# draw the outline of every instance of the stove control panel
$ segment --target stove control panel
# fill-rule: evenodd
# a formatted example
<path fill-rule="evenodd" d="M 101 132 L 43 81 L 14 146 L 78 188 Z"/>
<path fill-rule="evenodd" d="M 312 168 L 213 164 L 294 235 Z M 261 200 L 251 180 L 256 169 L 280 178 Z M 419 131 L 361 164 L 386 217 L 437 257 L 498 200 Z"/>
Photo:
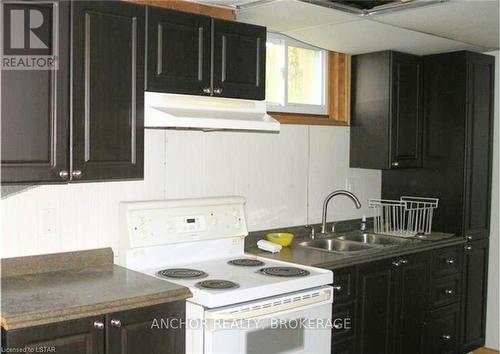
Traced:
<path fill-rule="evenodd" d="M 237 237 L 244 237 L 248 235 L 244 207 L 245 199 L 241 197 L 225 197 L 221 198 L 212 198 L 140 202 L 124 202 L 120 204 L 121 247 L 125 249 L 157 245 Z"/>
<path fill-rule="evenodd" d="M 176 228 L 177 232 L 181 233 L 190 232 L 198 232 L 206 230 L 206 220 L 204 215 L 200 215 L 196 216 L 176 217 Z"/>

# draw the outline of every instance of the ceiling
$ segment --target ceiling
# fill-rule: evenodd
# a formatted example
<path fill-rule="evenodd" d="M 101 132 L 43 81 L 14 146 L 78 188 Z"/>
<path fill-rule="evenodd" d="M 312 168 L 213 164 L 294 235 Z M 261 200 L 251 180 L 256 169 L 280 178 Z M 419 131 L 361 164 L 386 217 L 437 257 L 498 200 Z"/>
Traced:
<path fill-rule="evenodd" d="M 389 49 L 422 55 L 457 50 L 489 51 L 499 48 L 499 0 L 452 0 L 416 8 L 411 8 L 397 11 L 361 16 L 296 0 L 201 0 L 202 2 L 217 5 L 237 7 L 237 16 L 239 21 L 267 26 L 272 31 L 280 32 L 304 42 L 334 51 L 356 54 Z"/>

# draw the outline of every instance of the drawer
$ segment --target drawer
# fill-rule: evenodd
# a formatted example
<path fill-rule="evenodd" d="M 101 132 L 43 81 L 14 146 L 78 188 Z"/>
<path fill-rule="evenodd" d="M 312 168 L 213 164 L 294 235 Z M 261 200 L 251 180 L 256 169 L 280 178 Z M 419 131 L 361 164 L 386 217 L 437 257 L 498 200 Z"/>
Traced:
<path fill-rule="evenodd" d="M 332 319 L 333 323 L 332 334 L 332 338 L 338 339 L 352 335 L 354 326 L 356 304 L 353 301 L 353 303 L 338 305 L 334 305 L 332 311 Z"/>
<path fill-rule="evenodd" d="M 432 276 L 434 279 L 447 276 L 456 274 L 461 273 L 462 268 L 463 252 L 463 245 L 458 246 L 450 247 L 437 250 L 433 252 L 432 272 Z"/>
<path fill-rule="evenodd" d="M 431 313 L 427 329 L 427 342 L 428 344 L 427 353 L 432 354 L 454 354 L 458 352 L 459 340 L 459 319 L 460 313 L 458 304 L 452 305 L 442 309 L 431 312 Z"/>
<path fill-rule="evenodd" d="M 333 270 L 333 276 L 334 282 L 332 285 L 334 288 L 334 296 L 333 301 L 334 305 L 346 303 L 355 299 L 356 285 L 356 271 L 355 267 L 350 267 L 337 270 Z"/>
<path fill-rule="evenodd" d="M 355 344 L 354 337 L 347 337 L 349 338 L 344 338 L 340 340 L 333 339 L 332 342 L 331 350 L 331 354 L 355 354 L 354 347 Z"/>
<path fill-rule="evenodd" d="M 447 305 L 460 301 L 461 289 L 461 274 L 454 276 L 431 281 L 431 286 L 430 303 L 433 308 L 441 307 Z"/>

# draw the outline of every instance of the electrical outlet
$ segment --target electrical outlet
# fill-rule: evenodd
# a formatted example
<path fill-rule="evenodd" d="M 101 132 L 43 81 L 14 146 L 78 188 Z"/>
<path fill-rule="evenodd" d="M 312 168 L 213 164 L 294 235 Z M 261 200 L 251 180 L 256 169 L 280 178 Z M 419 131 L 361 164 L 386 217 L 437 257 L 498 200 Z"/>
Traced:
<path fill-rule="evenodd" d="M 354 186 L 353 180 L 349 177 L 346 177 L 345 180 L 345 190 L 350 191 L 348 192 L 353 192 Z"/>
<path fill-rule="evenodd" d="M 39 217 L 39 235 L 55 235 L 57 232 L 56 227 L 57 213 L 55 208 L 49 208 L 40 210 Z"/>

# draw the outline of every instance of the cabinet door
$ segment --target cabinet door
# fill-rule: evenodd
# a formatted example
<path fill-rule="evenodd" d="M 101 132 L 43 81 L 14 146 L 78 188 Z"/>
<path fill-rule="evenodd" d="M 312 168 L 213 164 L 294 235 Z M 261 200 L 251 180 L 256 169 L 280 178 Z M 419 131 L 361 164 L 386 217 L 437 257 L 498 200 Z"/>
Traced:
<path fill-rule="evenodd" d="M 144 6 L 118 1 L 73 1 L 73 112 L 72 116 L 73 122 L 72 163 L 74 179 L 96 180 L 143 178 L 143 122 L 144 100 L 144 64 L 145 10 Z"/>
<path fill-rule="evenodd" d="M 177 354 L 185 352 L 185 327 L 181 327 L 181 323 L 185 318 L 185 301 L 170 303 L 132 310 L 114 313 L 106 316 L 107 324 L 107 354 L 133 354 L 137 353 L 160 354 Z"/>
<path fill-rule="evenodd" d="M 396 52 L 392 52 L 392 83 L 391 106 L 392 110 L 391 119 L 391 167 L 420 167 L 422 163 L 422 74 L 423 76 L 421 59 L 416 56 Z"/>
<path fill-rule="evenodd" d="M 493 139 L 492 141 L 494 77 L 494 58 L 490 56 L 468 54 L 467 63 L 467 124 L 465 193 L 465 212 L 464 229 L 465 235 L 473 239 L 486 238 L 489 233 L 491 186 L 492 152 Z"/>
<path fill-rule="evenodd" d="M 214 96 L 260 100 L 265 100 L 266 41 L 266 28 L 263 27 L 228 21 L 218 20 L 213 20 L 213 34 L 214 38 L 213 51 L 213 90 Z"/>
<path fill-rule="evenodd" d="M 361 354 L 384 353 L 388 354 L 392 353 L 393 337 L 394 303 L 396 299 L 395 294 L 395 277 L 397 273 L 391 259 L 375 262 L 360 266 L 358 276 L 358 305 L 356 327 L 357 335 L 356 342 L 357 348 L 356 352 Z"/>
<path fill-rule="evenodd" d="M 5 15 L 12 10 L 27 12 L 31 10 L 39 11 L 43 16 L 43 24 L 37 34 L 47 48 L 36 54 L 43 55 L 56 55 L 58 59 L 58 70 L 1 70 L 1 147 L 2 183 L 15 182 L 59 182 L 67 179 L 59 177 L 59 173 L 68 169 L 69 113 L 69 96 L 68 92 L 69 78 L 68 68 L 69 62 L 69 36 L 70 2 L 62 1 L 57 4 L 57 12 L 54 3 L 37 4 L 29 3 L 3 4 Z M 5 55 L 14 55 L 23 54 L 15 51 L 11 53 L 5 50 Z M 52 38 L 53 33 L 58 36 L 57 47 Z"/>
<path fill-rule="evenodd" d="M 60 354 L 104 354 L 104 333 L 103 329 L 95 328 L 94 323 L 99 322 L 103 323 L 103 317 L 96 317 L 62 322 L 54 324 L 36 326 L 24 329 L 11 330 L 4 332 L 2 337 L 4 347 L 20 350 L 27 353 L 35 352 L 46 353 L 54 352 Z"/>
<path fill-rule="evenodd" d="M 431 260 L 430 253 L 418 253 L 414 255 L 402 257 L 398 278 L 398 283 L 397 288 L 398 292 L 396 306 L 396 316 L 394 332 L 395 334 L 395 348 L 394 353 L 417 354 L 423 354 L 425 350 L 425 319 L 428 306 L 430 275 L 430 268 Z"/>
<path fill-rule="evenodd" d="M 463 300 L 462 339 L 462 352 L 468 352 L 478 348 L 484 345 L 485 341 L 486 306 L 487 286 L 488 254 L 488 240 L 480 240 L 467 243 L 465 247 L 464 261 Z"/>
<path fill-rule="evenodd" d="M 434 311 L 431 313 L 428 326 L 426 339 L 427 345 L 427 354 L 455 354 L 460 351 L 458 350 L 460 321 L 460 308 L 456 305 L 451 305 L 440 310 Z"/>
<path fill-rule="evenodd" d="M 202 95 L 210 94 L 211 72 L 210 64 L 211 58 L 211 21 L 209 17 L 163 9 L 155 7 L 148 7 L 147 12 L 147 67 L 146 90 L 171 93 Z"/>
<path fill-rule="evenodd" d="M 334 276 L 334 281 L 332 285 L 334 289 L 334 303 L 337 305 L 346 303 L 356 299 L 356 267 L 348 267 L 350 268 L 338 269 L 333 270 Z"/>

